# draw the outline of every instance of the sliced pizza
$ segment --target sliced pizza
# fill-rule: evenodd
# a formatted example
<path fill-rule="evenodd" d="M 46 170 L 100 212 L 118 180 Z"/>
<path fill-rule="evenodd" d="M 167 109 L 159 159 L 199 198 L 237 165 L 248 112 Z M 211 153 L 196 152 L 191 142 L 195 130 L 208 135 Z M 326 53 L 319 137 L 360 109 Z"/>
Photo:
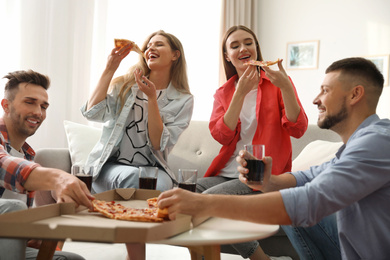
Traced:
<path fill-rule="evenodd" d="M 147 209 L 149 208 L 143 209 L 137 209 L 131 208 L 126 211 L 127 212 L 120 213 L 115 215 L 115 219 L 120 220 L 136 221 L 145 222 L 161 222 L 165 219 L 157 216 L 157 213 L 155 209 Z"/>
<path fill-rule="evenodd" d="M 109 202 L 101 200 L 96 199 L 92 201 L 93 209 L 94 212 L 98 212 L 109 218 L 115 219 L 115 215 L 123 213 L 127 211 L 127 208 L 124 206 L 114 201 Z"/>
<path fill-rule="evenodd" d="M 279 59 L 275 61 L 263 61 L 251 60 L 247 62 L 244 63 L 244 65 L 262 66 L 266 66 L 267 67 L 278 63 L 279 61 Z"/>
<path fill-rule="evenodd" d="M 158 198 L 156 197 L 152 198 L 147 199 L 147 203 L 150 209 L 151 208 L 157 208 L 158 206 L 157 207 Z"/>
<path fill-rule="evenodd" d="M 156 203 L 151 204 L 150 205 L 148 201 L 148 208 L 132 208 L 124 206 L 121 204 L 114 201 L 109 202 L 101 200 L 96 199 L 92 201 L 94 209 L 93 211 L 101 213 L 105 217 L 118 220 L 140 221 L 143 222 L 161 222 L 165 220 L 169 220 L 167 212 L 167 209 L 160 209 L 153 205 L 157 205 L 157 198 L 152 198 Z"/>
<path fill-rule="evenodd" d="M 160 217 L 164 219 L 169 219 L 168 208 L 164 208 L 164 209 L 159 208 L 157 204 L 158 200 L 158 198 L 156 197 L 148 199 L 147 200 L 147 201 L 149 208 L 156 208 L 157 210 L 157 217 Z"/>
<path fill-rule="evenodd" d="M 137 44 L 135 42 L 125 39 L 114 39 L 115 47 L 123 48 L 125 46 L 129 44 L 130 44 L 131 50 L 136 52 L 143 56 L 144 56 L 144 54 Z"/>

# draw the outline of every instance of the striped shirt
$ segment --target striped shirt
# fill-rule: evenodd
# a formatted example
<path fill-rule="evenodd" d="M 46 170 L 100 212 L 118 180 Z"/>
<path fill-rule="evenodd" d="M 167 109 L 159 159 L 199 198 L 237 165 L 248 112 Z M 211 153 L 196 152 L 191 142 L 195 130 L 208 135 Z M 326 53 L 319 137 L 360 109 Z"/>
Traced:
<path fill-rule="evenodd" d="M 39 166 L 39 164 L 33 162 L 35 152 L 26 142 L 22 147 L 22 151 L 26 157 L 24 159 L 12 156 L 10 154 L 11 149 L 12 149 L 8 135 L 8 131 L 2 117 L 0 120 L 0 199 L 6 189 L 19 193 L 26 194 L 27 198 L 27 206 L 31 207 L 33 203 L 34 195 L 34 191 L 27 191 L 24 187 L 25 181 L 26 183 L 28 177 L 32 170 Z"/>

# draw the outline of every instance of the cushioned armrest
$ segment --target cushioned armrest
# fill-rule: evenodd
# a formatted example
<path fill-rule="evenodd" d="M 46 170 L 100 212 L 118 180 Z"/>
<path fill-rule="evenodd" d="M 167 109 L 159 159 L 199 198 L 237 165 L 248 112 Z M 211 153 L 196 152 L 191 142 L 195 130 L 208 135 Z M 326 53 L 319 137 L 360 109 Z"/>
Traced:
<path fill-rule="evenodd" d="M 69 152 L 68 148 L 44 148 L 37 150 L 34 162 L 41 164 L 41 166 L 60 169 L 66 171 L 66 172 L 70 172 L 71 168 L 71 161 Z"/>

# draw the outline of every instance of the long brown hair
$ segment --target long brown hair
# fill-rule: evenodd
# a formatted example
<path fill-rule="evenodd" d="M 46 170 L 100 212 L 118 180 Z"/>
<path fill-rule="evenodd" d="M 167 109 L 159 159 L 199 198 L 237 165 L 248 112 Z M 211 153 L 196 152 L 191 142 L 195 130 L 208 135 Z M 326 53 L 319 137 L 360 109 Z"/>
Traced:
<path fill-rule="evenodd" d="M 255 41 L 256 46 L 257 58 L 258 62 L 263 60 L 259 44 L 256 36 L 254 32 L 245 26 L 241 25 L 237 25 L 239 26 L 233 26 L 227 30 L 227 31 L 224 36 L 222 43 L 222 51 L 223 63 L 225 71 L 226 78 L 227 80 L 229 79 L 236 74 L 237 74 L 237 71 L 233 64 L 225 59 L 225 55 L 227 50 L 226 48 L 226 44 L 227 40 L 232 33 L 236 31 L 241 30 L 245 31 L 251 34 L 253 37 Z"/>
<path fill-rule="evenodd" d="M 151 34 L 142 45 L 141 50 L 145 52 L 150 39 L 157 35 L 162 35 L 167 39 L 172 51 L 179 51 L 180 55 L 178 59 L 173 63 L 170 72 L 170 80 L 175 89 L 182 93 L 191 94 L 190 91 L 188 82 L 186 61 L 183 47 L 181 43 L 178 38 L 171 34 L 167 33 L 162 30 L 160 30 Z M 121 111 L 124 105 L 126 95 L 130 90 L 132 86 L 136 83 L 134 73 L 137 68 L 143 71 L 145 76 L 149 75 L 151 70 L 149 68 L 144 58 L 141 55 L 139 61 L 136 65 L 132 66 L 126 74 L 116 78 L 110 83 L 112 88 L 117 82 L 123 82 L 119 92 L 118 99 L 121 105 L 119 112 Z"/>

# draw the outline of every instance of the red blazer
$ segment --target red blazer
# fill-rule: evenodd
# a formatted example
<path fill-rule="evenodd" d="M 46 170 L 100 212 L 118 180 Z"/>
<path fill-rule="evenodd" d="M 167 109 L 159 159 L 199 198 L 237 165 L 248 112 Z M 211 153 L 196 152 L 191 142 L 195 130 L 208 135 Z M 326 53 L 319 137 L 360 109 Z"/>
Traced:
<path fill-rule="evenodd" d="M 256 102 L 256 116 L 258 124 L 252 143 L 253 144 L 265 144 L 265 155 L 273 157 L 273 163 L 272 174 L 278 175 L 285 172 L 291 171 L 292 158 L 292 150 L 290 136 L 300 138 L 306 131 L 308 124 L 308 120 L 296 92 L 295 87 L 291 80 L 298 103 L 301 108 L 300 113 L 295 123 L 289 121 L 285 114 L 285 108 L 280 89 L 272 84 L 269 79 L 265 76 L 265 72 L 261 71 Z M 224 85 L 217 90 L 214 96 L 214 104 L 209 126 L 211 134 L 215 140 L 223 145 L 219 153 L 214 159 L 205 174 L 205 177 L 214 176 L 218 175 L 233 154 L 236 148 L 236 144 L 240 138 L 241 122 L 239 121 L 235 130 L 230 130 L 224 123 L 223 118 L 231 102 L 235 89 L 235 82 L 239 76 L 235 75 L 228 80 Z"/>

